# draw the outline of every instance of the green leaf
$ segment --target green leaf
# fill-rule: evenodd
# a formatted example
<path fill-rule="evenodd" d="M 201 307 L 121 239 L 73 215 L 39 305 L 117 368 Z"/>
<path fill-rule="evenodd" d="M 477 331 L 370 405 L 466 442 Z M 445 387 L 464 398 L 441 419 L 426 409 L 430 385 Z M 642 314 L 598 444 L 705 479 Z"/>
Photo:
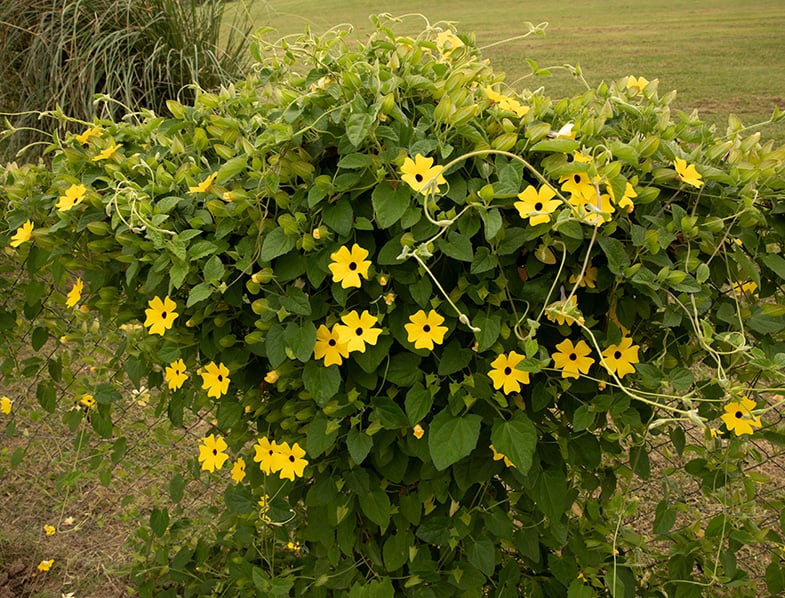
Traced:
<path fill-rule="evenodd" d="M 323 222 L 338 234 L 343 236 L 347 236 L 352 232 L 354 215 L 351 204 L 346 198 L 340 200 L 335 204 L 328 207 L 323 211 Z"/>
<path fill-rule="evenodd" d="M 123 458 L 127 451 L 127 440 L 124 435 L 116 440 L 113 444 L 111 455 L 111 462 L 115 464 L 119 463 Z"/>
<path fill-rule="evenodd" d="M 411 202 L 411 196 L 408 188 L 404 185 L 399 185 L 396 189 L 388 181 L 383 181 L 376 186 L 372 193 L 372 202 L 375 216 L 375 220 L 379 228 L 385 229 L 391 226 L 400 220 L 408 208 Z"/>
<path fill-rule="evenodd" d="M 295 286 L 289 285 L 285 295 L 279 297 L 280 305 L 290 313 L 305 316 L 311 315 L 311 308 L 308 295 L 303 291 Z"/>
<path fill-rule="evenodd" d="M 316 327 L 311 321 L 307 321 L 301 324 L 288 323 L 284 332 L 284 336 L 287 346 L 293 351 L 296 358 L 300 361 L 304 363 L 308 362 L 311 358 L 316 341 Z"/>
<path fill-rule="evenodd" d="M 461 341 L 454 339 L 447 344 L 442 353 L 442 357 L 438 367 L 438 374 L 441 376 L 447 376 L 458 372 L 467 366 L 475 353 L 468 347 L 464 347 Z"/>
<path fill-rule="evenodd" d="M 554 139 L 546 139 L 538 142 L 530 148 L 530 151 L 537 152 L 562 153 L 571 153 L 580 148 L 580 143 L 576 140 L 564 138 L 558 138 Z"/>
<path fill-rule="evenodd" d="M 575 578 L 570 584 L 568 588 L 567 598 L 593 598 L 597 595 L 590 585 L 578 578 Z"/>
<path fill-rule="evenodd" d="M 409 389 L 406 395 L 405 402 L 405 409 L 410 425 L 414 425 L 421 421 L 431 409 L 433 402 L 433 398 L 431 392 L 420 383 L 418 382 Z"/>
<path fill-rule="evenodd" d="M 277 227 L 265 235 L 263 242 L 259 259 L 264 262 L 269 262 L 275 258 L 291 251 L 296 245 L 296 237 L 286 235 L 281 227 Z"/>
<path fill-rule="evenodd" d="M 380 336 L 375 345 L 366 345 L 365 351 L 353 354 L 354 361 L 361 367 L 364 372 L 371 374 L 377 372 L 381 363 L 389 356 L 389 351 L 393 341 L 392 336 Z"/>
<path fill-rule="evenodd" d="M 469 562 L 479 570 L 487 577 L 491 577 L 494 572 L 496 564 L 496 548 L 492 540 L 486 537 L 482 537 L 469 544 L 467 554 Z"/>
<path fill-rule="evenodd" d="M 36 327 L 33 331 L 31 337 L 31 344 L 34 351 L 38 351 L 45 344 L 49 337 L 49 333 L 47 328 L 43 327 Z"/>
<path fill-rule="evenodd" d="M 276 368 L 287 360 L 286 349 L 286 343 L 285 330 L 281 325 L 276 323 L 271 326 L 266 335 L 265 344 L 267 357 L 272 368 Z"/>
<path fill-rule="evenodd" d="M 303 368 L 302 378 L 305 389 L 310 393 L 318 405 L 322 407 L 332 398 L 336 395 L 340 387 L 342 381 L 339 367 L 335 365 L 325 367 L 321 362 L 313 361 L 308 361 Z"/>
<path fill-rule="evenodd" d="M 437 470 L 441 471 L 469 455 L 476 446 L 480 430 L 481 417 L 475 414 L 471 414 L 457 418 L 451 414 L 448 407 L 434 417 L 430 426 L 429 439 L 429 450 L 433 463 Z"/>
<path fill-rule="evenodd" d="M 772 560 L 772 561 L 765 570 L 765 579 L 769 593 L 773 596 L 780 595 L 785 591 L 785 573 L 779 560 Z"/>
<path fill-rule="evenodd" d="M 119 391 L 115 389 L 112 385 L 104 383 L 97 386 L 94 393 L 94 398 L 98 404 L 109 404 L 121 400 L 122 396 Z"/>
<path fill-rule="evenodd" d="M 414 545 L 414 537 L 412 533 L 407 530 L 402 530 L 387 538 L 383 546 L 382 554 L 385 567 L 389 572 L 393 572 L 403 566 L 408 560 L 409 552 L 409 548 Z"/>
<path fill-rule="evenodd" d="M 191 288 L 186 305 L 187 308 L 191 307 L 196 304 L 209 298 L 212 294 L 214 289 L 212 285 L 206 282 L 198 284 Z"/>
<path fill-rule="evenodd" d="M 156 507 L 152 511 L 149 518 L 151 530 L 155 536 L 160 537 L 165 533 L 169 523 L 169 516 L 167 508 L 160 509 Z"/>
<path fill-rule="evenodd" d="M 785 280 L 785 259 L 781 256 L 777 254 L 766 254 L 761 259 L 764 265 L 778 276 L 780 279 Z"/>
<path fill-rule="evenodd" d="M 359 501 L 362 511 L 368 519 L 375 523 L 383 530 L 387 528 L 390 518 L 390 502 L 389 498 L 384 490 L 377 488 L 359 496 Z"/>
<path fill-rule="evenodd" d="M 582 431 L 588 428 L 594 423 L 595 413 L 586 405 L 582 405 L 578 407 L 573 415 L 573 429 L 576 433 Z"/>
<path fill-rule="evenodd" d="M 231 178 L 239 173 L 246 168 L 247 160 L 247 155 L 241 155 L 227 160 L 218 170 L 215 181 L 219 184 L 223 184 Z"/>
<path fill-rule="evenodd" d="M 358 147 L 365 140 L 369 133 L 373 122 L 372 115 L 364 112 L 352 114 L 347 118 L 345 126 L 346 138 L 353 146 Z"/>
<path fill-rule="evenodd" d="M 666 500 L 661 500 L 657 505 L 655 511 L 655 518 L 653 524 L 653 532 L 658 535 L 666 534 L 672 529 L 676 521 L 677 515 L 676 509 L 669 508 L 668 504 Z"/>
<path fill-rule="evenodd" d="M 419 368 L 421 359 L 418 355 L 406 352 L 402 352 L 392 356 L 386 373 L 387 381 L 392 384 L 402 387 L 409 387 L 419 380 L 423 375 Z"/>
<path fill-rule="evenodd" d="M 47 381 L 42 380 L 37 384 L 36 391 L 36 397 L 39 403 L 44 410 L 49 413 L 54 412 L 56 405 L 56 391 L 53 385 Z"/>
<path fill-rule="evenodd" d="M 170 479 L 168 490 L 170 498 L 175 504 L 180 502 L 184 495 L 184 490 L 186 485 L 186 481 L 181 474 L 177 473 Z"/>
<path fill-rule="evenodd" d="M 510 420 L 498 424 L 492 429 L 491 441 L 495 449 L 506 456 L 522 474 L 526 474 L 530 469 L 534 452 L 537 444 L 537 432 L 536 428 L 529 418 L 521 411 L 517 411 Z"/>
<path fill-rule="evenodd" d="M 552 523 L 558 522 L 565 512 L 565 506 L 568 490 L 567 481 L 565 475 L 562 471 L 554 469 L 546 469 L 538 476 L 533 489 L 533 495 L 537 504 L 540 509 Z"/>
<path fill-rule="evenodd" d="M 349 593 L 349 598 L 394 598 L 395 592 L 390 578 L 384 578 L 381 580 L 377 580 L 366 583 L 364 582 L 358 582 L 353 585 Z"/>
<path fill-rule="evenodd" d="M 353 428 L 350 429 L 346 440 L 347 448 L 351 457 L 357 465 L 361 464 L 367 456 L 373 445 L 373 440 L 371 436 L 360 430 Z"/>
<path fill-rule="evenodd" d="M 224 501 L 229 511 L 238 514 L 246 514 L 250 513 L 254 510 L 256 503 L 252 495 L 249 487 L 242 485 L 231 484 L 226 487 L 224 494 Z"/>
<path fill-rule="evenodd" d="M 495 344 L 501 331 L 501 318 L 497 315 L 489 316 L 485 314 L 479 314 L 471 321 L 474 326 L 480 328 L 479 332 L 475 333 L 478 344 L 478 352 L 482 352 L 488 349 Z"/>
<path fill-rule="evenodd" d="M 219 256 L 214 255 L 209 258 L 204 267 L 203 271 L 203 275 L 206 282 L 212 283 L 217 285 L 223 277 L 225 272 L 225 268 Z"/>
<path fill-rule="evenodd" d="M 494 208 L 485 212 L 480 212 L 484 223 L 485 240 L 489 242 L 495 238 L 502 226 L 502 219 L 501 212 L 497 209 Z"/>
<path fill-rule="evenodd" d="M 612 273 L 619 275 L 623 275 L 623 269 L 630 265 L 630 259 L 626 252 L 624 245 L 617 239 L 610 237 L 598 237 L 598 243 L 608 259 L 608 266 Z"/>
<path fill-rule="evenodd" d="M 341 158 L 338 163 L 338 168 L 349 169 L 361 169 L 366 168 L 372 165 L 373 161 L 372 157 L 370 155 L 363 153 L 351 153 Z"/>
<path fill-rule="evenodd" d="M 478 274 L 492 270 L 498 266 L 498 257 L 491 252 L 489 248 L 483 246 L 478 248 L 470 267 L 470 272 L 473 274 Z"/>
<path fill-rule="evenodd" d="M 326 450 L 334 445 L 339 431 L 338 427 L 328 434 L 327 429 L 330 422 L 322 412 L 317 412 L 308 426 L 306 442 L 306 450 L 309 457 L 316 458 L 323 454 Z"/>
<path fill-rule="evenodd" d="M 448 235 L 447 240 L 441 239 L 437 242 L 440 250 L 447 256 L 460 261 L 472 262 L 474 258 L 473 248 L 470 238 L 452 230 Z"/>
<path fill-rule="evenodd" d="M 408 427 L 408 420 L 402 409 L 391 399 L 381 396 L 373 398 L 374 413 L 373 411 L 372 419 L 379 421 L 383 428 L 388 429 L 395 430 Z"/>

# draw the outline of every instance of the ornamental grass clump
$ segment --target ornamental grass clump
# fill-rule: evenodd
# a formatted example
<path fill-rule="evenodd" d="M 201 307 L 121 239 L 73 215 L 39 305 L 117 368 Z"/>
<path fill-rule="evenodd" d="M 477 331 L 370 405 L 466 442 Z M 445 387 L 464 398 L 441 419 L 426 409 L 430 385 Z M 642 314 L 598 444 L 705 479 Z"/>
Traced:
<path fill-rule="evenodd" d="M 149 115 L 139 123 L 97 121 L 88 140 L 75 134 L 54 141 L 52 166 L 7 166 L 1 190 L 9 199 L 4 231 L 29 269 L 51 267 L 53 283 L 63 290 L 79 272 L 84 307 L 137 330 L 124 371 L 162 394 L 156 410 L 178 423 L 187 409 L 208 423 L 185 475 L 223 487 L 225 506 L 210 529 L 194 529 L 177 514 L 157 515 L 139 532 L 137 580 L 140 595 L 246 594 L 267 595 L 482 596 L 700 595 L 717 591 L 754 596 L 756 583 L 735 557 L 742 545 L 782 543 L 783 529 L 763 529 L 748 503 L 763 479 L 748 475 L 745 460 L 750 436 L 782 441 L 767 423 L 769 411 L 782 407 L 785 260 L 782 256 L 785 150 L 738 131 L 719 134 L 693 116 L 673 112 L 655 82 L 629 76 L 554 102 L 543 88 L 516 90 L 482 58 L 472 39 L 443 24 L 429 25 L 416 38 L 397 34 L 394 20 L 381 16 L 366 43 L 350 45 L 340 31 L 272 43 L 254 38 L 255 75 L 213 93 L 200 91 L 192 104 L 169 101 L 170 116 Z M 687 509 L 684 489 L 671 480 L 647 529 L 630 527 L 638 505 L 628 492 L 633 477 L 650 477 L 647 441 L 656 436 L 689 462 L 685 472 L 715 508 L 709 522 Z M 766 560 L 768 591 L 775 592 L 784 572 L 774 553 Z M 81 202 L 61 211 L 57 200 L 72 185 L 84 185 Z M 116 396 L 99 398 L 95 422 L 111 421 Z M 705 434 L 687 445 L 685 427 Z"/>
<path fill-rule="evenodd" d="M 90 123 L 95 116 L 121 118 L 127 113 L 148 109 L 160 114 L 166 113 L 165 102 L 175 96 L 189 102 L 194 98 L 194 83 L 208 90 L 241 78 L 248 67 L 247 42 L 251 27 L 245 20 L 244 3 L 231 19 L 225 19 L 225 3 L 220 0 L 5 0 L 0 5 L 0 54 L 5 58 L 0 65 L 0 109 L 17 132 L 14 136 L 1 138 L 0 153 L 4 161 L 15 159 L 15 153 L 33 143 L 41 145 L 47 134 L 56 130 L 63 134 L 64 121 L 61 114 Z M 85 144 L 97 129 L 88 128 L 80 133 L 79 140 Z M 22 157 L 29 160 L 41 153 L 32 151 Z M 47 118 L 38 118 L 41 111 L 51 112 Z M 106 100 L 96 105 L 96 95 Z M 222 29 L 224 20 L 230 25 Z M 73 122 L 68 129 L 77 129 Z"/>

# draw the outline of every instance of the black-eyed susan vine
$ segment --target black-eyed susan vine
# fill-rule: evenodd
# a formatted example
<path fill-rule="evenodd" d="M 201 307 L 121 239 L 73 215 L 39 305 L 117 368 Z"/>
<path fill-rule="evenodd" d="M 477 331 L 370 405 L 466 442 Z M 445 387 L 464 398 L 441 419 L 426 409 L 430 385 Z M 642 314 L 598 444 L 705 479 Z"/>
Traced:
<path fill-rule="evenodd" d="M 143 114 L 138 122 L 95 121 L 53 146 L 51 166 L 8 164 L 2 176 L 8 251 L 35 269 L 48 268 L 69 306 L 119 320 L 129 345 L 114 364 L 136 385 L 160 389 L 158 411 L 178 422 L 187 408 L 210 423 L 194 453 L 189 475 L 225 485 L 226 509 L 207 532 L 151 516 L 152 535 L 140 532 L 140 564 L 134 574 L 141 594 L 218 592 L 253 595 L 661 595 L 698 596 L 718 588 L 755 592 L 734 555 L 744 543 L 782 542 L 783 529 L 762 530 L 736 498 L 762 481 L 746 475 L 743 460 L 749 435 L 780 441 L 783 434 L 767 425 L 767 413 L 781 408 L 784 257 L 782 226 L 785 151 L 738 126 L 719 134 L 693 116 L 670 112 L 671 94 L 660 95 L 657 82 L 633 75 L 556 102 L 542 88 L 517 91 L 482 58 L 472 39 L 443 24 L 430 25 L 416 38 L 396 33 L 394 20 L 380 16 L 369 40 L 353 47 L 336 33 L 273 44 L 260 37 L 254 43 L 258 67 L 249 79 L 214 93 L 200 92 L 193 107 L 170 101 L 168 115 Z M 673 485 L 655 508 L 653 531 L 634 530 L 626 523 L 637 507 L 625 494 L 631 476 L 650 476 L 646 440 L 668 434 L 676 455 L 696 454 L 685 471 L 721 509 L 722 522 L 675 524 L 688 509 Z M 106 387 L 97 388 L 89 424 L 110 438 L 112 406 L 122 396 Z M 769 559 L 771 592 L 782 575 L 779 557 Z M 684 426 L 704 434 L 704 441 L 686 444 Z M 4 397 L 2 415 L 11 413 L 12 399 Z M 54 411 L 44 387 L 42 404 Z"/>

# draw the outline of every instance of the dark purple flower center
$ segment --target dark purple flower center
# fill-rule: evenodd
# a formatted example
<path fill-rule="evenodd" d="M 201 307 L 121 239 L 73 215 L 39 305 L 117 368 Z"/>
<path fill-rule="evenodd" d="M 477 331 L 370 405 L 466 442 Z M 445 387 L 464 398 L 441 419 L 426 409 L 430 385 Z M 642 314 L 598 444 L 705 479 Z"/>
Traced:
<path fill-rule="evenodd" d="M 573 352 L 569 354 L 569 360 L 574 361 L 576 361 L 578 358 L 577 354 Z"/>
<path fill-rule="evenodd" d="M 357 270 L 358 267 L 356 262 L 350 262 L 348 266 L 349 270 L 353 271 Z"/>
<path fill-rule="evenodd" d="M 512 370 L 509 366 L 504 369 L 504 373 L 507 377 L 508 376 L 512 373 Z"/>

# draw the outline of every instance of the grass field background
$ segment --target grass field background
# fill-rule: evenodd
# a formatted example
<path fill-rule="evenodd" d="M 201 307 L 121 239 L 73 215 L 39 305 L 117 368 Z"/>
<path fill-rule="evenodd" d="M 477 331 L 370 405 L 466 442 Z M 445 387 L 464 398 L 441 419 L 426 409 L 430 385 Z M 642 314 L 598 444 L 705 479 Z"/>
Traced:
<path fill-rule="evenodd" d="M 445 20 L 456 22 L 460 32 L 474 33 L 480 47 L 517 36 L 527 31 L 524 22 L 548 23 L 546 37 L 538 36 L 491 47 L 484 52 L 497 70 L 507 73 L 507 81 L 517 88 L 544 86 L 551 97 L 560 97 L 582 91 L 581 84 L 565 71 L 554 70 L 552 77 L 520 79 L 531 72 L 526 58 L 534 59 L 541 67 L 569 64 L 580 65 L 587 81 L 592 85 L 632 74 L 660 80 L 660 92 L 678 90 L 676 107 L 689 112 L 697 108 L 702 119 L 718 124 L 718 131 L 724 131 L 728 114 L 735 113 L 747 124 L 768 120 L 775 106 L 785 109 L 785 3 L 781 0 L 663 0 L 655 3 L 630 0 L 548 0 L 506 0 L 490 2 L 463 0 L 424 3 L 411 0 L 376 2 L 365 0 L 258 0 L 251 9 L 251 17 L 258 26 L 273 26 L 281 36 L 303 32 L 307 24 L 315 34 L 342 23 L 351 24 L 358 39 L 373 30 L 367 16 L 386 12 L 396 16 L 417 13 L 425 15 L 431 23 Z M 762 129 L 763 135 L 785 143 L 785 122 Z M 400 33 L 417 33 L 425 21 L 412 17 L 401 23 Z"/>

